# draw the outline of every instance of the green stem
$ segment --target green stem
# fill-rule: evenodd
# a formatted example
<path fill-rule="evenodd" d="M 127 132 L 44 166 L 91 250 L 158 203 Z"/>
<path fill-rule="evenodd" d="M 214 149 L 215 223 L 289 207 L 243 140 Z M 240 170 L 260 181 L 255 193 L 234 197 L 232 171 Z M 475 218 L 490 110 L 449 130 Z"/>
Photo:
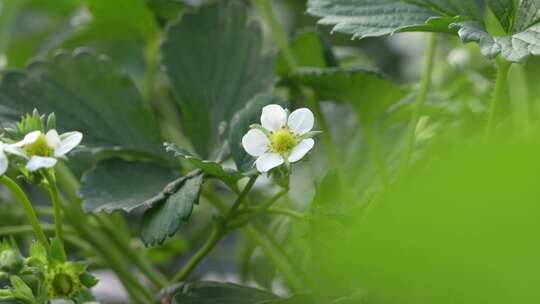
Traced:
<path fill-rule="evenodd" d="M 47 187 L 49 191 L 51 199 L 54 212 L 55 231 L 56 237 L 63 245 L 62 209 L 59 200 L 55 177 L 48 171 L 44 171 L 44 176 L 48 183 Z"/>
<path fill-rule="evenodd" d="M 110 218 L 96 217 L 101 224 L 105 229 L 107 233 L 121 250 L 125 253 L 149 280 L 156 286 L 161 289 L 166 287 L 168 284 L 168 279 L 159 272 L 154 269 L 148 262 L 148 261 L 141 256 L 139 251 L 134 249 L 126 243 L 126 236 L 122 234 L 121 230 L 117 228 Z"/>
<path fill-rule="evenodd" d="M 106 261 L 116 273 L 130 295 L 136 303 L 148 303 L 153 301 L 153 296 L 148 290 L 137 281 L 133 279 L 125 263 L 125 259 L 115 253 L 118 252 L 132 252 L 134 249 L 130 247 L 119 246 L 115 243 L 110 241 L 106 235 L 100 231 L 96 231 L 96 227 L 92 226 L 88 220 L 89 217 L 82 211 L 77 192 L 79 188 L 79 182 L 68 167 L 63 163 L 59 163 L 55 169 L 57 175 L 58 181 L 62 187 L 62 189 L 69 199 L 70 204 L 65 206 L 66 218 L 77 231 L 79 235 L 83 235 L 91 243 L 97 254 L 101 256 L 101 260 Z"/>
<path fill-rule="evenodd" d="M 271 207 L 263 210 L 263 208 L 259 207 L 246 207 L 239 211 L 239 212 L 246 213 L 250 213 L 253 215 L 252 216 L 260 214 L 265 213 L 288 216 L 289 217 L 299 220 L 304 220 L 306 219 L 306 215 L 305 215 L 300 212 L 284 208 L 275 207 Z"/>
<path fill-rule="evenodd" d="M 28 198 L 24 192 L 19 186 L 18 184 L 8 177 L 4 175 L 0 178 L 0 182 L 12 191 L 17 197 L 22 204 L 26 214 L 28 220 L 35 234 L 37 239 L 45 248 L 49 248 L 49 242 L 40 224 L 36 214 L 31 203 Z"/>
<path fill-rule="evenodd" d="M 374 162 L 383 187 L 383 188 L 387 188 L 389 185 L 389 179 L 384 157 L 381 152 L 379 147 L 379 143 L 376 136 L 375 137 L 375 132 L 372 127 L 365 127 L 365 134 L 367 142 L 369 146 L 369 151 L 370 155 Z"/>
<path fill-rule="evenodd" d="M 248 194 L 251 190 L 258 176 L 254 176 L 249 179 L 249 180 L 243 191 L 240 194 L 229 210 L 225 216 L 225 221 L 227 221 L 231 219 L 235 214 L 238 209 L 244 201 Z"/>
<path fill-rule="evenodd" d="M 265 238 L 268 243 L 267 244 L 261 243 L 261 247 L 265 253 L 275 261 L 279 261 L 277 265 L 280 270 L 291 284 L 295 290 L 304 290 L 305 287 L 311 285 L 311 281 L 307 275 L 298 264 L 287 252 L 280 244 L 280 243 L 275 237 L 260 220 L 254 220 L 252 224 L 247 228 L 251 227 L 255 229 L 255 231 Z M 250 233 L 250 234 L 253 238 L 254 234 Z M 264 246 L 268 246 L 266 250 Z M 285 264 L 281 263 L 285 262 Z"/>
<path fill-rule="evenodd" d="M 23 234 L 34 232 L 32 225 L 20 225 L 16 226 L 10 226 L 0 227 L 0 236 L 18 235 Z M 44 232 L 54 232 L 54 225 L 46 224 L 41 224 L 41 228 L 42 228 Z"/>
<path fill-rule="evenodd" d="M 274 39 L 282 53 L 290 68 L 293 72 L 298 66 L 296 59 L 293 53 L 290 48 L 287 36 L 282 27 L 279 23 L 275 14 L 273 10 L 272 5 L 270 0 L 251 0 L 251 2 L 255 8 L 259 13 L 270 29 L 272 35 Z"/>
<path fill-rule="evenodd" d="M 295 269 L 294 265 L 295 265 L 286 253 L 284 249 L 280 248 L 279 243 L 275 243 L 267 237 L 271 235 L 263 224 L 256 227 L 252 224 L 250 224 L 243 227 L 244 231 L 248 234 L 248 236 L 254 240 L 261 248 L 265 254 L 274 264 L 280 272 L 295 290 L 302 290 L 304 285 L 293 270 Z M 202 193 L 208 201 L 222 213 L 226 211 L 226 205 L 218 196 L 209 191 L 207 191 Z"/>
<path fill-rule="evenodd" d="M 150 291 L 146 288 L 137 280 L 132 275 L 125 264 L 125 259 L 122 255 L 122 253 L 115 248 L 114 244 L 110 242 L 107 238 L 102 235 L 101 231 L 97 231 L 93 227 L 89 227 L 88 222 L 81 220 L 87 217 L 82 210 L 76 207 L 66 209 L 66 216 L 79 235 L 84 235 L 88 241 L 103 258 L 117 275 L 130 295 L 136 303 L 154 303 L 154 297 Z"/>
<path fill-rule="evenodd" d="M 174 282 L 183 282 L 187 280 L 189 276 L 195 269 L 199 264 L 214 248 L 224 236 L 223 229 L 216 226 L 212 231 L 210 236 L 206 242 L 195 254 L 182 269 L 172 280 Z"/>
<path fill-rule="evenodd" d="M 330 165 L 334 168 L 341 169 L 341 164 L 331 136 L 327 121 L 322 111 L 320 104 L 317 100 L 313 92 L 305 88 L 300 88 L 300 92 L 305 99 L 306 102 L 313 111 L 316 120 L 322 132 L 321 135 L 325 152 Z"/>
<path fill-rule="evenodd" d="M 407 169 L 409 165 L 413 148 L 416 140 L 416 128 L 422 112 L 432 80 L 432 75 L 435 57 L 437 42 L 437 33 L 431 33 L 428 40 L 426 58 L 420 89 L 417 96 L 410 122 L 408 126 L 405 142 L 405 148 L 400 162 L 399 175 Z"/>
<path fill-rule="evenodd" d="M 244 227 L 245 231 L 250 238 L 254 240 L 264 253 L 276 266 L 276 267 L 283 276 L 287 282 L 291 285 L 294 290 L 303 290 L 304 285 L 294 272 L 292 266 L 286 258 L 282 255 L 280 251 L 276 249 L 272 242 L 265 237 L 265 234 L 260 232 L 257 228 L 251 224 Z"/>
<path fill-rule="evenodd" d="M 59 185 L 60 185 L 63 192 L 71 203 L 79 202 L 80 200 L 78 196 L 78 190 L 80 185 L 77 178 L 66 165 L 64 162 L 59 162 L 55 168 L 55 176 Z"/>
<path fill-rule="evenodd" d="M 243 219 L 239 222 L 234 224 L 227 228 L 237 229 L 236 228 L 244 226 L 259 214 L 263 213 L 274 204 L 284 195 L 288 192 L 287 188 L 281 191 L 269 200 L 260 206 L 256 208 L 251 208 L 255 210 L 253 211 L 255 212 L 245 212 L 244 209 L 239 210 L 235 215 L 248 213 L 249 215 L 248 217 Z"/>
<path fill-rule="evenodd" d="M 236 213 L 236 212 L 245 200 L 248 194 L 251 190 L 258 176 L 252 176 L 249 180 L 247 184 L 237 198 L 231 207 L 227 212 L 222 223 L 215 226 L 209 238 L 206 242 L 177 274 L 172 281 L 175 282 L 182 282 L 188 279 L 189 276 L 199 264 L 214 248 L 225 235 L 227 231 L 227 223 Z"/>
<path fill-rule="evenodd" d="M 486 130 L 485 138 L 490 139 L 494 130 L 498 106 L 501 102 L 504 97 L 505 90 L 506 90 L 508 74 L 511 64 L 503 59 L 498 59 L 497 62 L 498 71 L 497 72 L 497 76 L 495 84 L 494 93 L 491 100 L 487 123 Z"/>

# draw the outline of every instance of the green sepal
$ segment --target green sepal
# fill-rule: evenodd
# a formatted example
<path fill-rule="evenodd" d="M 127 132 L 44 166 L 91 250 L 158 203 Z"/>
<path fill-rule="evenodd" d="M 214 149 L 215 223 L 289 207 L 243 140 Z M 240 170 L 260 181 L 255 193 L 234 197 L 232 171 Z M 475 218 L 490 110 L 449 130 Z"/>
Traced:
<path fill-rule="evenodd" d="M 49 262 L 53 264 L 56 264 L 65 263 L 67 259 L 66 256 L 64 248 L 62 243 L 59 239 L 55 238 L 51 241 L 51 243 L 49 253 Z"/>
<path fill-rule="evenodd" d="M 85 272 L 79 276 L 79 278 L 81 282 L 85 287 L 90 288 L 96 286 L 99 281 L 96 277 L 91 274 L 87 272 Z"/>
<path fill-rule="evenodd" d="M 19 302 L 17 303 L 31 304 L 35 304 L 36 300 L 33 294 L 31 289 L 22 279 L 17 276 L 11 276 L 10 278 L 10 282 L 12 287 L 12 291 L 13 297 Z"/>
<path fill-rule="evenodd" d="M 56 129 L 56 117 L 55 113 L 50 113 L 47 119 L 46 127 L 46 131 L 47 131 L 51 130 Z"/>
<path fill-rule="evenodd" d="M 308 132 L 300 136 L 300 140 L 312 138 L 317 135 L 322 133 L 322 131 L 312 131 Z"/>

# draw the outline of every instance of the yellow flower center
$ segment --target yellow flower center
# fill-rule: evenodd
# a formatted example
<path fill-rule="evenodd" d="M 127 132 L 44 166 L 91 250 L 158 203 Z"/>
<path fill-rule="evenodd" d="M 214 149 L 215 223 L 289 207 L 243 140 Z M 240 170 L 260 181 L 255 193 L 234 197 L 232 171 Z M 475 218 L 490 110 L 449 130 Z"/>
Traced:
<path fill-rule="evenodd" d="M 48 144 L 45 136 L 42 132 L 37 139 L 32 143 L 26 146 L 25 149 L 26 153 L 28 157 L 36 156 L 49 157 L 53 155 L 54 151 Z"/>
<path fill-rule="evenodd" d="M 285 128 L 281 128 L 272 133 L 270 140 L 270 144 L 271 150 L 277 153 L 282 155 L 290 153 L 295 146 L 297 145 L 298 141 L 297 135 L 290 130 L 291 129 Z"/>

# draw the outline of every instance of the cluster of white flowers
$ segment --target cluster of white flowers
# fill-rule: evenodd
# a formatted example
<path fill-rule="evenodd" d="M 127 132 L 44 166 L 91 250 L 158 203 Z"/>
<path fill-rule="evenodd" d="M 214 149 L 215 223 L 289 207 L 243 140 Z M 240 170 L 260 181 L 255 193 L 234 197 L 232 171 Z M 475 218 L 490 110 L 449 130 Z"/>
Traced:
<path fill-rule="evenodd" d="M 252 156 L 256 157 L 255 166 L 259 172 L 266 172 L 285 163 L 293 163 L 302 159 L 314 146 L 314 141 L 311 137 L 317 132 L 310 132 L 314 125 L 314 115 L 309 109 L 305 108 L 297 109 L 289 115 L 288 111 L 276 104 L 266 105 L 262 110 L 261 121 L 261 125 L 253 125 L 250 130 L 246 133 L 242 139 L 242 144 L 246 152 Z"/>
<path fill-rule="evenodd" d="M 53 129 L 48 131 L 45 135 L 42 131 L 34 131 L 26 135 L 21 141 L 11 144 L 0 142 L 0 175 L 2 175 L 7 171 L 9 163 L 8 157 L 6 153 L 16 155 L 21 157 L 27 161 L 25 166 L 28 171 L 33 172 L 41 169 L 54 167 L 59 159 L 65 159 L 67 153 L 68 153 L 78 146 L 82 140 L 83 136 L 81 132 L 70 132 L 59 135 L 57 131 Z"/>

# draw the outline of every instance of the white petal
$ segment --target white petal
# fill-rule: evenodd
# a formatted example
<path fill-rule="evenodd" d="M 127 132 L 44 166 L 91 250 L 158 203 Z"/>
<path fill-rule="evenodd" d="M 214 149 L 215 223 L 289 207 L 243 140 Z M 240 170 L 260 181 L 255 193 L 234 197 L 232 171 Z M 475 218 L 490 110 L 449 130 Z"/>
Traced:
<path fill-rule="evenodd" d="M 263 173 L 268 171 L 274 168 L 279 166 L 284 163 L 284 160 L 282 156 L 276 153 L 265 153 L 258 158 L 255 163 L 258 171 Z"/>
<path fill-rule="evenodd" d="M 57 132 L 57 131 L 53 129 L 48 131 L 45 136 L 46 138 L 47 144 L 53 149 L 55 149 L 60 145 L 61 141 L 60 137 Z"/>
<path fill-rule="evenodd" d="M 83 137 L 82 133 L 78 132 L 67 132 L 69 133 L 65 133 L 60 136 L 61 141 L 58 147 L 56 148 L 54 153 L 55 157 L 61 157 L 63 156 L 72 150 L 77 146 L 79 145 L 83 138 Z"/>
<path fill-rule="evenodd" d="M 247 153 L 255 157 L 261 156 L 263 154 L 268 150 L 269 139 L 262 131 L 255 129 L 251 129 L 243 136 L 242 141 L 242 145 Z"/>
<path fill-rule="evenodd" d="M 8 159 L 4 151 L 0 150 L 0 175 L 2 175 L 7 171 L 8 167 Z"/>
<path fill-rule="evenodd" d="M 287 114 L 285 110 L 280 106 L 276 104 L 266 105 L 262 110 L 261 121 L 262 126 L 266 129 L 270 131 L 275 131 L 281 127 L 285 126 L 287 119 Z"/>
<path fill-rule="evenodd" d="M 47 157 L 33 156 L 26 165 L 26 167 L 29 171 L 33 172 L 43 168 L 50 168 L 55 166 L 57 162 L 56 158 Z"/>
<path fill-rule="evenodd" d="M 11 154 L 17 155 L 22 157 L 27 158 L 26 154 L 23 149 L 19 148 L 21 147 L 17 147 L 14 145 L 4 145 L 3 150 L 4 151 Z"/>
<path fill-rule="evenodd" d="M 300 142 L 292 151 L 288 158 L 288 161 L 292 163 L 300 160 L 301 159 L 313 148 L 314 144 L 314 140 L 310 138 L 311 139 L 305 139 Z"/>
<path fill-rule="evenodd" d="M 24 138 L 24 139 L 12 145 L 12 146 L 16 147 L 20 147 L 28 145 L 34 143 L 39 137 L 41 133 L 40 131 L 34 131 L 32 132 L 27 134 Z"/>
<path fill-rule="evenodd" d="M 302 135 L 312 130 L 314 123 L 314 115 L 309 109 L 305 108 L 301 108 L 296 110 L 290 114 L 287 124 L 290 129 L 297 134 Z"/>

